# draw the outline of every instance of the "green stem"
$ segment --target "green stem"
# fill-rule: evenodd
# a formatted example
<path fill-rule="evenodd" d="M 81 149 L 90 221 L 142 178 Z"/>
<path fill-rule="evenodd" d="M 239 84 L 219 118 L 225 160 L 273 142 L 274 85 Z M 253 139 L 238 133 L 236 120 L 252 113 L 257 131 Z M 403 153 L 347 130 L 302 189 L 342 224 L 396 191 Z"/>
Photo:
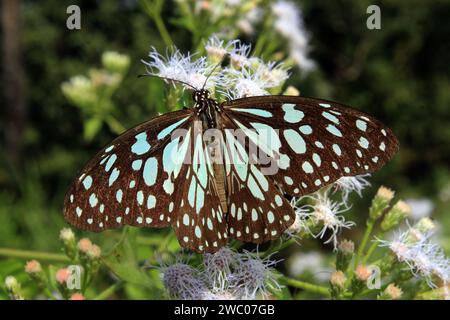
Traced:
<path fill-rule="evenodd" d="M 173 42 L 171 37 L 162 19 L 160 14 L 155 14 L 153 17 L 153 19 L 160 34 L 165 44 L 165 45 L 169 47 L 173 45 Z"/>
<path fill-rule="evenodd" d="M 28 250 L 24 250 L 7 248 L 0 248 L 0 256 L 23 259 L 29 259 L 44 260 L 60 262 L 68 262 L 70 261 L 68 257 L 62 254 L 51 253 L 45 252 L 41 252 Z"/>
<path fill-rule="evenodd" d="M 169 47 L 173 45 L 172 39 L 167 29 L 161 16 L 162 7 L 165 1 L 157 0 L 153 2 L 152 1 L 142 0 L 143 9 L 150 17 L 154 21 L 157 28 L 163 41 L 164 41 L 165 45 Z"/>
<path fill-rule="evenodd" d="M 112 285 L 99 294 L 95 297 L 94 296 L 93 300 L 105 300 L 119 289 L 121 288 L 123 284 L 122 282 L 119 282 Z"/>
<path fill-rule="evenodd" d="M 366 264 L 368 260 L 369 260 L 373 253 L 375 251 L 378 246 L 378 242 L 376 241 L 374 241 L 369 248 L 364 258 L 363 259 L 363 264 Z M 384 233 L 381 233 L 377 236 L 380 238 L 382 238 L 384 235 Z"/>
<path fill-rule="evenodd" d="M 113 132 L 117 134 L 120 134 L 126 131 L 126 129 L 115 117 L 111 116 L 106 116 L 105 120 Z"/>
<path fill-rule="evenodd" d="M 362 257 L 363 253 L 368 241 L 374 226 L 375 220 L 374 220 L 370 218 L 367 221 L 367 227 L 364 234 L 362 241 L 358 249 L 357 254 L 355 258 L 354 264 L 354 268 L 356 268 L 357 267 L 361 257 Z"/>
<path fill-rule="evenodd" d="M 328 288 L 326 287 L 321 286 L 294 279 L 286 277 L 282 277 L 281 279 L 283 280 L 285 284 L 311 292 L 323 295 L 327 297 L 330 297 L 331 295 Z"/>

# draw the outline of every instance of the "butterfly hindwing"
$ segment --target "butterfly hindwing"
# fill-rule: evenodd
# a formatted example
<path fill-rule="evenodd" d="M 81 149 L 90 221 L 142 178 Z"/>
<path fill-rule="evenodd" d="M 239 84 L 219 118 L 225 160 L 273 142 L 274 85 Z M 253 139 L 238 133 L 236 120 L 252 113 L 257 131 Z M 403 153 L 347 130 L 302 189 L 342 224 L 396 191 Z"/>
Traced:
<path fill-rule="evenodd" d="M 389 129 L 378 121 L 354 109 L 340 105 L 336 103 L 323 100 L 298 97 L 278 96 L 269 96 L 265 97 L 253 97 L 236 100 L 224 104 L 225 116 L 232 120 L 239 128 L 249 132 L 248 136 L 253 139 L 260 149 L 269 149 L 277 163 L 279 170 L 271 175 L 271 179 L 286 193 L 294 196 L 298 196 L 311 193 L 331 183 L 344 176 L 354 176 L 375 171 L 383 166 L 395 153 L 398 149 L 398 141 Z M 260 138 L 257 133 L 268 136 L 269 140 Z"/>
<path fill-rule="evenodd" d="M 167 152 L 167 146 L 171 141 L 171 134 L 175 129 L 189 126 L 193 110 L 184 110 L 157 117 L 130 130 L 117 138 L 96 155 L 84 168 L 79 176 L 72 185 L 66 195 L 64 205 L 64 213 L 67 220 L 72 224 L 82 229 L 92 231 L 101 231 L 126 225 L 156 227 L 164 227 L 170 225 L 171 215 L 175 205 L 173 201 L 177 176 L 173 167 L 163 161 Z"/>

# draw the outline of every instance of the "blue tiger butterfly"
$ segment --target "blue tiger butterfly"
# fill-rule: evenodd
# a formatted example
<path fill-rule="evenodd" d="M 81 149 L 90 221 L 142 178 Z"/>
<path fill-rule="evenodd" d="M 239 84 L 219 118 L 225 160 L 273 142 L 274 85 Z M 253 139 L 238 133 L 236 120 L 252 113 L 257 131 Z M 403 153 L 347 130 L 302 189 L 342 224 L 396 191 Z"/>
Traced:
<path fill-rule="evenodd" d="M 378 170 L 392 158 L 399 148 L 398 141 L 390 129 L 377 120 L 359 111 L 330 101 L 293 96 L 264 96 L 250 97 L 219 103 L 211 97 L 207 89 L 193 90 L 194 107 L 158 116 L 125 132 L 100 151 L 84 168 L 67 193 L 64 204 L 64 217 L 77 228 L 96 232 L 125 225 L 160 228 L 172 226 L 181 246 L 201 253 L 217 251 L 232 238 L 245 242 L 260 243 L 279 238 L 294 221 L 295 213 L 286 197 L 296 197 L 311 193 L 345 176 L 354 176 Z M 267 175 L 267 165 L 257 161 L 264 155 L 277 169 Z M 213 128 L 221 135 L 205 139 L 205 132 Z M 244 139 L 237 139 L 235 132 L 240 132 Z"/>

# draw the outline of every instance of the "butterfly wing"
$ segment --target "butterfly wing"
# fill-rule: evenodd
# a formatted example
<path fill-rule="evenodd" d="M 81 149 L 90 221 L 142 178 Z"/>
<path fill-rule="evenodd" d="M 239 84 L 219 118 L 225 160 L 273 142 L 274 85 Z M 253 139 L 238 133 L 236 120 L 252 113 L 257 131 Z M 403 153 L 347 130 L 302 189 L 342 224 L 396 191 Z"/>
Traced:
<path fill-rule="evenodd" d="M 227 189 L 229 204 L 229 210 L 227 215 L 228 231 L 231 237 L 246 242 L 259 243 L 278 238 L 294 221 L 295 216 L 292 208 L 289 203 L 283 196 L 270 177 L 262 173 L 260 163 L 254 161 L 256 148 L 252 140 L 240 138 L 234 129 L 240 128 L 228 118 L 223 116 L 224 134 L 224 163 L 227 180 Z"/>
<path fill-rule="evenodd" d="M 66 219 L 75 226 L 82 229 L 92 231 L 102 231 L 106 229 L 119 227 L 123 225 L 162 227 L 168 226 L 171 221 L 171 213 L 174 209 L 175 204 L 174 193 L 179 177 L 180 168 L 168 162 L 168 153 L 173 150 L 167 146 L 171 140 L 171 134 L 174 130 L 188 127 L 193 114 L 192 110 L 182 110 L 157 117 L 134 128 L 121 135 L 97 154 L 82 170 L 79 176 L 69 189 L 64 202 L 64 214 Z"/>
<path fill-rule="evenodd" d="M 277 161 L 278 170 L 269 174 L 270 178 L 284 192 L 294 196 L 298 196 L 311 193 L 335 181 L 344 176 L 354 176 L 375 171 L 380 168 L 391 159 L 398 149 L 398 141 L 390 129 L 377 120 L 357 110 L 332 102 L 324 100 L 299 97 L 279 96 L 266 96 L 262 97 L 253 97 L 231 101 L 223 104 L 224 111 L 223 116 L 231 120 L 235 126 L 248 133 L 248 138 L 254 141 L 258 148 L 264 151 Z M 281 214 L 276 219 L 281 220 Z"/>
<path fill-rule="evenodd" d="M 185 165 L 181 167 L 180 178 L 176 184 L 175 207 L 172 224 L 180 244 L 184 247 L 199 252 L 214 252 L 227 243 L 227 226 L 218 193 L 218 188 L 216 184 L 214 167 L 210 152 L 204 139 L 204 131 L 202 121 L 195 115 L 184 142 L 189 149 L 184 158 Z"/>

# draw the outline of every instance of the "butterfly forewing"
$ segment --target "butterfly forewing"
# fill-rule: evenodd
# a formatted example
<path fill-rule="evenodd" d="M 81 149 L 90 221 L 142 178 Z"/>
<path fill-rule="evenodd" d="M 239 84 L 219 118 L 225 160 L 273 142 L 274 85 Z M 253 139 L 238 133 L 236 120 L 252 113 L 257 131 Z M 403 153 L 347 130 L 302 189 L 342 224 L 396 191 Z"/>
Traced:
<path fill-rule="evenodd" d="M 193 110 L 183 110 L 155 118 L 128 131 L 116 139 L 102 150 L 87 164 L 73 184 L 66 195 L 64 206 L 64 213 L 67 220 L 72 224 L 82 229 L 93 231 L 101 231 L 126 225 L 157 227 L 164 227 L 170 225 L 170 212 L 174 210 L 174 194 L 179 176 L 173 166 L 163 162 L 169 150 L 165 147 L 171 142 L 171 133 L 176 129 L 190 127 Z"/>
<path fill-rule="evenodd" d="M 354 176 L 375 171 L 384 165 L 395 153 L 398 149 L 398 141 L 389 129 L 378 121 L 354 109 L 324 100 L 297 97 L 277 96 L 255 97 L 237 100 L 224 104 L 224 116 L 230 119 L 240 128 L 249 133 L 249 138 L 254 140 L 260 149 L 270 149 L 275 156 L 279 170 L 271 175 L 271 179 L 286 193 L 294 196 L 298 196 L 311 193 L 331 183 L 344 176 Z M 251 132 L 264 134 L 271 139 L 262 139 Z"/>

